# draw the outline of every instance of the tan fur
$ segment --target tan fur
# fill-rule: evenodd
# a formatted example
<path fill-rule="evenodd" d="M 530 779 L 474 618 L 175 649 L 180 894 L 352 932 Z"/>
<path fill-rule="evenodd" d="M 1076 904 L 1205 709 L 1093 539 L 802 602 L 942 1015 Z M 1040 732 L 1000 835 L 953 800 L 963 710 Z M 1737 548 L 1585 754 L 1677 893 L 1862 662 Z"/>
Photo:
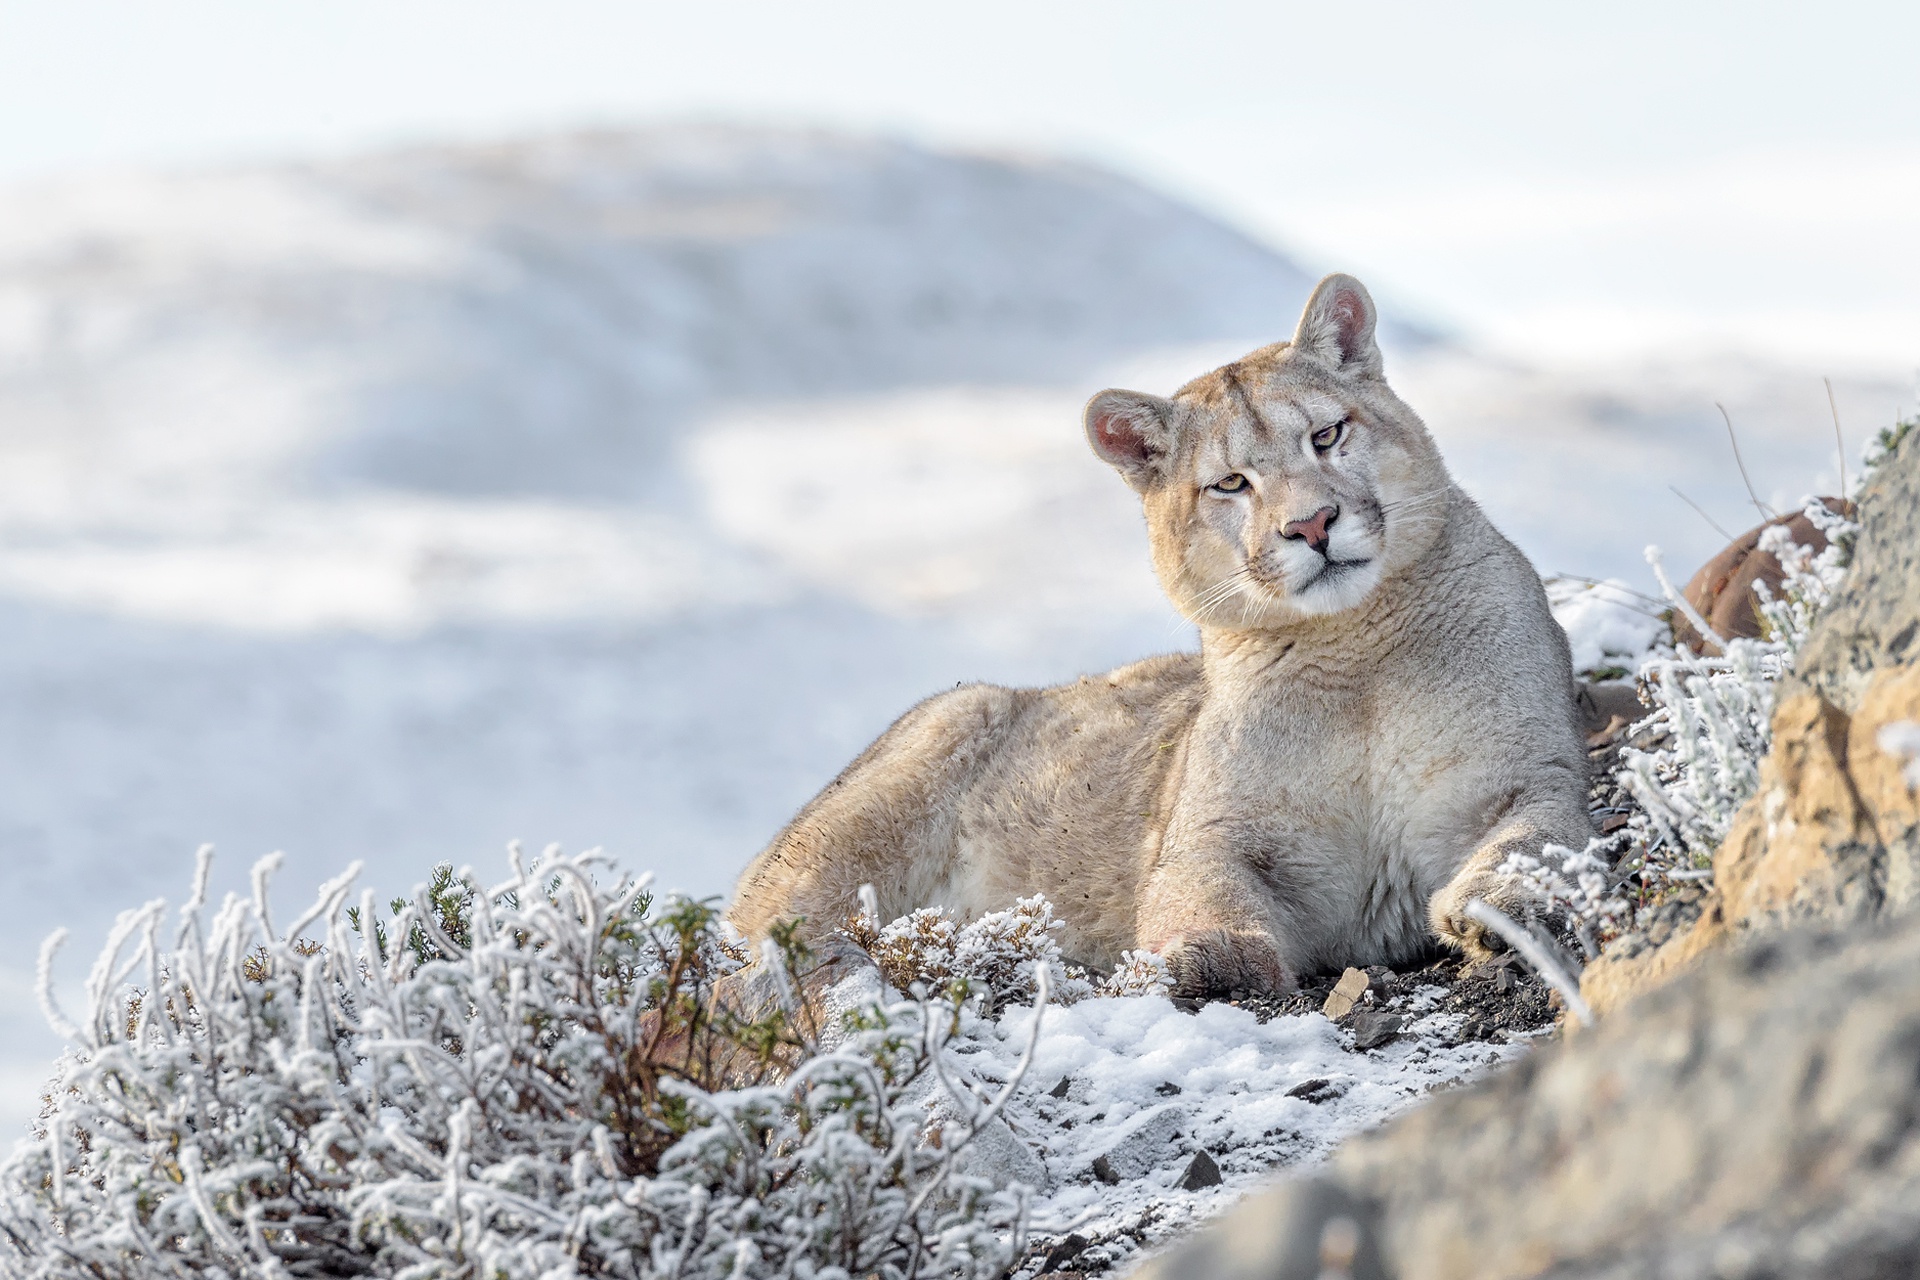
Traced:
<path fill-rule="evenodd" d="M 1048 690 L 971 685 L 929 699 L 906 714 L 798 815 L 742 875 L 730 918 L 750 936 L 797 915 L 822 938 L 854 910 L 860 885 L 875 885 L 883 918 L 938 904 L 970 916 L 1043 892 L 1067 921 L 1062 948 L 1081 961 L 1105 967 L 1131 947 L 1163 952 L 1187 993 L 1283 989 L 1299 974 L 1352 965 L 1409 963 L 1439 939 L 1477 951 L 1482 935 L 1462 911 L 1472 896 L 1510 905 L 1516 895 L 1494 870 L 1511 850 L 1586 841 L 1585 776 L 1567 647 L 1532 567 L 1451 481 L 1425 428 L 1381 377 L 1372 304 L 1360 282 L 1336 274 L 1319 285 L 1295 336 L 1195 380 L 1167 400 L 1132 392 L 1104 391 L 1087 406 L 1088 439 L 1142 497 L 1157 575 L 1174 604 L 1200 627 L 1201 653 L 1163 656 Z M 1316 550 L 1315 511 L 1338 510 Z M 1338 438 L 1322 453 L 1311 438 L 1332 426 Z"/>

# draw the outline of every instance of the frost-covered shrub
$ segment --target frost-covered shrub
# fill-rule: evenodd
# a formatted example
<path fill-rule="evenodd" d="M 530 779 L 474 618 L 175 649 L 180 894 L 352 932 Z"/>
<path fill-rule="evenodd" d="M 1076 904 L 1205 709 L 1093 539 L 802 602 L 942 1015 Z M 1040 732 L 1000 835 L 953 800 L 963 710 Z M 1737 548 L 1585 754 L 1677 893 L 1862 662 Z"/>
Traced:
<path fill-rule="evenodd" d="M 1791 542 L 1786 526 L 1773 526 L 1762 535 L 1760 549 L 1776 556 L 1784 572 L 1781 596 L 1774 598 L 1760 585 L 1763 638 L 1716 638 L 1660 572 L 1673 603 L 1724 650 L 1721 657 L 1702 657 L 1682 650 L 1650 661 L 1641 671 L 1642 686 L 1656 711 L 1635 730 L 1659 733 L 1663 745 L 1651 751 L 1625 750 L 1623 781 L 1645 812 L 1640 830 L 1643 868 L 1670 878 L 1706 873 L 1738 810 L 1757 789 L 1760 763 L 1771 747 L 1771 722 L 1778 682 L 1791 668 L 1819 613 L 1829 604 L 1850 563 L 1858 525 L 1811 499 L 1804 512 L 1829 543 L 1818 555 Z M 1649 558 L 1659 573 L 1658 556 L 1650 550 Z"/>
<path fill-rule="evenodd" d="M 1149 951 L 1126 951 L 1113 973 L 1096 984 L 1084 969 L 1063 960 L 1055 935 L 1064 927 L 1047 898 L 1039 895 L 1017 900 L 1014 906 L 962 924 L 946 908 L 922 908 L 882 926 L 869 894 L 863 911 L 848 921 L 842 932 L 872 958 L 887 982 L 900 992 L 921 989 L 980 999 L 990 1008 L 1034 1000 L 1038 977 L 1044 971 L 1054 1003 L 1069 1004 L 1091 996 L 1159 996 L 1169 994 L 1176 985 L 1162 957 Z"/>
<path fill-rule="evenodd" d="M 350 871 L 284 932 L 269 919 L 264 863 L 251 900 L 233 897 L 204 921 L 205 862 L 171 942 L 163 941 L 164 903 L 123 914 L 89 981 L 85 1024 L 67 1025 L 42 982 L 49 1011 L 77 1047 L 59 1062 L 36 1133 L 0 1170 L 0 1235 L 9 1273 L 29 1277 L 278 1276 L 537 1277 L 985 1276 L 999 1274 L 1020 1244 L 1022 1200 L 960 1175 L 954 1159 L 993 1110 L 970 1093 L 955 1099 L 959 1121 L 930 1136 L 924 1087 L 955 1021 L 952 1011 L 908 1002 L 860 1011 L 826 1052 L 798 1002 L 749 1021 L 729 1012 L 714 987 L 742 963 L 708 906 L 679 900 L 658 904 L 596 857 L 549 854 L 491 889 L 446 871 L 379 923 L 369 894 L 349 913 Z M 801 961 L 790 940 L 767 951 L 770 966 Z"/>
<path fill-rule="evenodd" d="M 1500 866 L 1501 873 L 1516 877 L 1540 910 L 1569 929 L 1589 960 L 1620 931 L 1631 917 L 1631 904 L 1619 894 L 1612 864 L 1602 853 L 1606 842 L 1596 839 L 1580 851 L 1553 844 L 1545 845 L 1539 858 L 1522 852 L 1512 853 Z"/>
<path fill-rule="evenodd" d="M 1121 962 L 1097 990 L 1100 995 L 1118 997 L 1152 997 L 1169 995 L 1177 985 L 1164 959 L 1150 950 L 1123 951 Z"/>
<path fill-rule="evenodd" d="M 1014 906 L 962 924 L 945 908 L 922 908 L 882 926 L 871 905 L 849 921 L 842 932 L 872 958 L 885 980 L 898 991 L 911 991 L 919 984 L 924 990 L 983 998 L 989 1006 L 1033 1001 L 1044 973 L 1054 1000 L 1068 1004 L 1094 992 L 1085 972 L 1064 962 L 1055 935 L 1065 924 L 1054 918 L 1052 905 L 1041 895 L 1018 900 Z"/>
<path fill-rule="evenodd" d="M 1819 553 L 1794 543 L 1785 525 L 1774 525 L 1762 533 L 1758 549 L 1776 557 L 1785 575 L 1777 597 L 1758 583 L 1761 638 L 1718 637 L 1668 580 L 1654 547 L 1647 554 L 1668 600 L 1724 652 L 1717 658 L 1665 647 L 1643 663 L 1637 673 L 1643 695 L 1655 710 L 1630 729 L 1630 739 L 1648 743 L 1647 749 L 1624 748 L 1614 778 L 1640 807 L 1623 828 L 1576 851 L 1549 845 L 1539 857 L 1517 853 L 1501 867 L 1529 890 L 1537 908 L 1570 931 L 1590 958 L 1631 924 L 1635 911 L 1659 899 L 1677 882 L 1711 880 L 1713 859 L 1740 808 L 1757 790 L 1761 762 L 1771 749 L 1771 724 L 1778 686 L 1846 577 L 1859 527 L 1817 499 L 1807 499 L 1803 512 L 1827 541 Z M 1867 448 L 1857 491 L 1917 424 L 1909 419 L 1881 432 Z"/>

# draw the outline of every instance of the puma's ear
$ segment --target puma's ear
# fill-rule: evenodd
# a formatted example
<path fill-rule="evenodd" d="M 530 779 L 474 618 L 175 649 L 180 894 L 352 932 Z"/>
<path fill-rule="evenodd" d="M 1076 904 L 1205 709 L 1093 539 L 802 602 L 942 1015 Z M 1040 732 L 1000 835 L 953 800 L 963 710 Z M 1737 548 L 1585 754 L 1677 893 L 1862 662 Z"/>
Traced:
<path fill-rule="evenodd" d="M 1109 389 L 1095 395 L 1085 408 L 1085 432 L 1095 453 L 1118 470 L 1132 487 L 1143 492 L 1158 479 L 1175 440 L 1171 425 L 1172 403 L 1157 397 L 1132 391 Z"/>
<path fill-rule="evenodd" d="M 1294 348 L 1306 350 L 1340 371 L 1375 379 L 1382 375 L 1382 362 L 1375 340 L 1376 311 L 1367 290 L 1356 278 L 1343 274 L 1331 274 L 1321 281 L 1306 305 L 1293 341 Z"/>

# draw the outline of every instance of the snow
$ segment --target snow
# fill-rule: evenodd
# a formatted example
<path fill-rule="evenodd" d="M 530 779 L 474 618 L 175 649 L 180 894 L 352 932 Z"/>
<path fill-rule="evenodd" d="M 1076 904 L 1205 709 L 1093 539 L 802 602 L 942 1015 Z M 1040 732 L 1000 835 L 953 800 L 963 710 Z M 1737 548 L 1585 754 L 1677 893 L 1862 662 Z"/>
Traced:
<path fill-rule="evenodd" d="M 1910 789 L 1920 790 L 1920 724 L 1910 721 L 1900 721 L 1887 724 L 1880 729 L 1876 741 L 1881 750 L 1903 764 L 1902 776 Z"/>
<path fill-rule="evenodd" d="M 510 839 L 603 847 L 670 887 L 716 895 L 788 816 L 909 704 L 960 679 L 1044 684 L 1193 643 L 1154 585 L 1136 501 L 1082 443 L 1079 406 L 1104 384 L 1168 392 L 1197 371 L 1289 332 L 1314 273 L 1191 208 L 1115 176 L 1060 161 L 943 154 L 900 142 L 739 128 L 662 128 L 200 173 L 110 175 L 0 191 L 0 707 L 0 892 L 32 912 L 0 945 L 0 1125 L 23 1121 L 57 1044 L 32 1003 L 30 975 L 41 934 L 66 923 L 86 956 L 119 910 L 179 884 L 203 840 L 220 845 L 216 895 L 262 852 L 285 849 L 290 883 L 320 882 L 357 857 L 380 893 L 405 890 L 435 861 L 486 863 Z M 1639 548 L 1657 540 L 1679 569 L 1717 550 L 1721 538 L 1666 490 L 1673 483 L 1732 526 L 1746 503 L 1712 401 L 1727 403 L 1763 497 L 1804 491 L 1832 447 L 1825 392 L 1814 374 L 1729 362 L 1682 368 L 1525 369 L 1424 337 L 1404 319 L 1387 332 L 1389 376 L 1432 427 L 1456 475 L 1542 568 L 1645 584 Z M 1907 395 L 1902 380 L 1836 380 L 1850 431 L 1878 423 Z M 1581 605 L 1604 656 L 1632 620 Z"/>
<path fill-rule="evenodd" d="M 1665 631 L 1659 616 L 1663 603 L 1636 591 L 1623 580 L 1616 578 L 1600 582 L 1553 579 L 1546 584 L 1553 615 L 1568 636 L 1574 670 L 1583 674 L 1609 670 L 1615 676 L 1635 672 Z"/>
<path fill-rule="evenodd" d="M 1312 1168 L 1350 1135 L 1377 1126 L 1439 1087 L 1465 1079 L 1525 1052 L 1525 1043 L 1446 1042 L 1461 1015 L 1422 1012 L 1440 992 L 1431 989 L 1409 1001 L 1402 1036 L 1371 1052 L 1353 1052 L 1351 1034 L 1319 1014 L 1277 1017 L 1262 1025 L 1249 1010 L 1216 1002 L 1185 1013 L 1164 996 L 1095 998 L 1042 1009 L 1031 1069 L 1004 1113 L 1014 1133 L 1039 1156 L 1047 1180 L 1032 1203 L 1035 1230 L 1044 1235 L 1082 1234 L 1115 1259 L 1170 1238 L 1267 1179 Z M 992 1091 L 1010 1079 L 1032 1036 L 1035 1014 L 1031 1006 L 1015 1006 L 954 1045 L 963 1076 Z M 1177 1185 L 1195 1151 L 1211 1154 L 1224 1178 L 1219 1187 L 1184 1192 Z M 1120 1145 L 1129 1159 L 1109 1161 L 1122 1180 L 1111 1186 L 1094 1177 L 1092 1162 Z M 1289 1093 L 1317 1081 L 1322 1085 L 1303 1091 L 1318 1101 Z M 1050 1096 L 1064 1079 L 1066 1097 Z"/>

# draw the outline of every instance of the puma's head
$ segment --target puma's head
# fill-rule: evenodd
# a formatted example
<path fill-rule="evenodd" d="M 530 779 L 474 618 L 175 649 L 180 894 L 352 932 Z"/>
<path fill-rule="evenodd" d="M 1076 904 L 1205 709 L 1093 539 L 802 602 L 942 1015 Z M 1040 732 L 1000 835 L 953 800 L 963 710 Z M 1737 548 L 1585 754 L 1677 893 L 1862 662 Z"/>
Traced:
<path fill-rule="evenodd" d="M 1444 525 L 1451 483 L 1421 420 L 1387 388 L 1374 335 L 1376 312 L 1366 289 L 1353 277 L 1336 274 L 1323 279 L 1308 302 L 1293 340 L 1272 345 L 1192 381 L 1169 399 L 1123 390 L 1103 390 L 1086 406 L 1085 423 L 1090 444 L 1143 498 L 1157 575 L 1177 608 L 1202 626 L 1264 628 L 1353 608 L 1431 547 Z"/>

